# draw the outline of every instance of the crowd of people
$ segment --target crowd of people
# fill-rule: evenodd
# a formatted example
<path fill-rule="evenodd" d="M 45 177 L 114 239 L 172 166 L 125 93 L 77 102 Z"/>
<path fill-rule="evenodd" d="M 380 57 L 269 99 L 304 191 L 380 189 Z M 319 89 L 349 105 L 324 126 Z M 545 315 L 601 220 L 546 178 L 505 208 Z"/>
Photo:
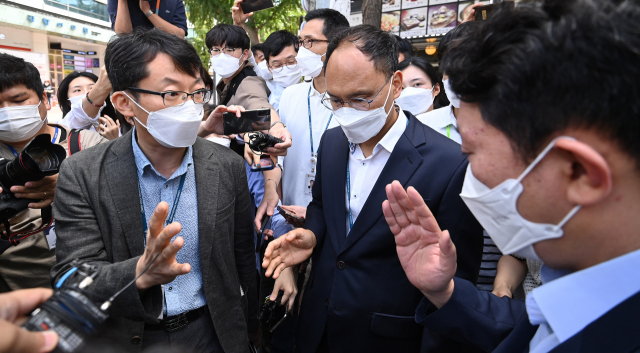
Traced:
<path fill-rule="evenodd" d="M 344 15 L 330 8 L 308 11 L 298 34 L 280 29 L 253 46 L 243 25 L 252 14 L 243 14 L 240 0 L 232 6 L 233 24 L 216 24 L 204 38 L 218 84 L 207 72 L 194 46 L 184 39 L 186 15 L 181 1 L 108 1 L 115 35 L 109 42 L 100 74 L 73 72 L 58 85 L 57 99 L 64 118 L 55 125 L 47 121 L 53 90 L 33 65 L 9 54 L 0 54 L 0 270 L 0 352 L 50 352 L 66 338 L 47 328 L 37 333 L 20 328 L 31 312 L 62 289 L 82 263 L 94 265 L 98 273 L 78 285 L 84 295 L 102 306 L 108 318 L 82 346 L 86 352 L 386 352 L 631 352 L 639 349 L 640 303 L 640 224 L 635 216 L 640 210 L 640 5 L 632 0 L 521 1 L 515 6 L 497 5 L 487 21 L 466 21 L 445 34 L 438 47 L 438 69 L 412 52 L 410 42 L 369 25 L 350 26 Z M 64 151 L 64 160 L 56 171 L 37 178 L 15 174 L 17 160 L 31 175 L 29 146 L 42 135 Z M 270 112 L 260 132 L 277 139 L 264 150 L 256 151 L 252 133 L 228 134 L 224 120 L 256 110 Z M 25 199 L 31 203 L 15 215 L 8 201 Z M 84 311 L 62 305 L 75 319 Z M 52 170 L 44 161 L 35 158 L 38 168 Z"/>

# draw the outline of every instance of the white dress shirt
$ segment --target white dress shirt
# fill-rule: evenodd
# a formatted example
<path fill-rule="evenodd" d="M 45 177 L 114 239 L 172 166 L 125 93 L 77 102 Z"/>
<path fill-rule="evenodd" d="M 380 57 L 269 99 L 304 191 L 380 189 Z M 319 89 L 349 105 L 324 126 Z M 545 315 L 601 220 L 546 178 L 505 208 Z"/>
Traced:
<path fill-rule="evenodd" d="M 287 151 L 287 156 L 279 158 L 283 166 L 282 187 L 284 205 L 295 205 L 307 207 L 312 198 L 309 180 L 315 172 L 312 172 L 312 147 L 314 155 L 317 151 L 322 137 L 328 125 L 329 129 L 339 126 L 338 121 L 332 117 L 329 123 L 332 112 L 325 107 L 321 101 L 323 93 L 318 92 L 313 86 L 313 81 L 299 83 L 284 89 L 280 101 L 280 107 L 279 116 L 288 129 L 292 136 L 293 144 Z M 308 98 L 309 98 L 313 138 L 313 148 L 311 144 L 309 121 L 309 111 Z"/>
<path fill-rule="evenodd" d="M 417 115 L 416 117 L 419 121 L 435 130 L 443 135 L 448 137 L 461 145 L 461 137 L 458 131 L 457 124 L 457 120 L 453 113 L 453 105 L 448 106 L 433 110 L 429 112 Z"/>
<path fill-rule="evenodd" d="M 89 117 L 82 107 L 82 102 L 72 105 L 71 109 L 63 119 L 58 122 L 60 124 L 72 129 L 83 129 L 97 131 L 96 128 L 99 124 L 99 118 L 103 109 L 107 105 L 104 103 L 95 117 Z M 115 119 L 115 116 L 110 118 Z"/>
<path fill-rule="evenodd" d="M 266 83 L 270 91 L 269 99 L 269 103 L 273 106 L 274 110 L 279 114 L 279 104 L 283 91 L 286 88 L 272 80 L 265 80 Z"/>
<path fill-rule="evenodd" d="M 580 271 L 561 276 L 565 273 L 551 270 L 545 266 L 542 267 L 541 274 L 543 285 L 533 290 L 526 298 L 526 306 L 529 319 L 532 325 L 540 325 L 530 344 L 530 353 L 547 353 L 582 330 L 612 309 L 640 291 L 640 249 L 630 253 Z"/>
<path fill-rule="evenodd" d="M 397 143 L 403 134 L 406 128 L 408 120 L 400 108 L 397 120 L 387 133 L 378 143 L 374 148 L 372 153 L 369 157 L 365 158 L 359 145 L 351 145 L 352 152 L 349 155 L 349 181 L 350 189 L 346 190 L 346 200 L 347 214 L 351 214 L 352 221 L 355 222 L 373 188 L 378 178 L 386 164 Z M 347 235 L 351 227 L 349 216 L 347 216 Z"/>

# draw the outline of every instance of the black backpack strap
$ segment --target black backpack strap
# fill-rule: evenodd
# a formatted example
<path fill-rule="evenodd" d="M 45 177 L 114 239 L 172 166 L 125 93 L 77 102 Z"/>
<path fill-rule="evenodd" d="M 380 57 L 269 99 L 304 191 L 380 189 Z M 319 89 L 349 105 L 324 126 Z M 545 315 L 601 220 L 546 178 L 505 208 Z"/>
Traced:
<path fill-rule="evenodd" d="M 81 145 L 81 131 L 76 129 L 72 129 L 69 136 L 67 140 L 68 144 L 69 155 L 72 155 L 82 150 Z"/>
<path fill-rule="evenodd" d="M 229 82 L 229 86 L 228 90 L 223 98 L 221 102 L 222 105 L 227 105 L 230 100 L 235 94 L 240 84 L 245 77 L 252 76 L 257 76 L 255 72 L 251 66 L 245 66 L 242 71 L 241 71 Z"/>

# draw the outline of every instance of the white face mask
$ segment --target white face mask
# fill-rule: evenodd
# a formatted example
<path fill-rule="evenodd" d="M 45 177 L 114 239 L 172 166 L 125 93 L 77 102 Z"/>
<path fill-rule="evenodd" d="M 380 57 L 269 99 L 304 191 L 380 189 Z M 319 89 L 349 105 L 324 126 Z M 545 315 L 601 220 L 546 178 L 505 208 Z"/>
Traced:
<path fill-rule="evenodd" d="M 11 106 L 0 109 L 0 140 L 7 142 L 19 142 L 31 139 L 42 127 L 48 118 L 42 119 L 39 110 L 39 106 L 41 103 L 40 101 L 37 105 L 17 106 Z"/>
<path fill-rule="evenodd" d="M 168 148 L 181 148 L 190 146 L 194 144 L 196 140 L 198 131 L 203 118 L 204 113 L 203 106 L 195 103 L 190 99 L 182 105 L 170 107 L 153 112 L 149 112 L 141 106 L 124 91 L 122 92 L 133 101 L 136 105 L 149 114 L 146 125 L 142 124 L 136 117 L 134 119 L 144 127 L 158 143 Z"/>
<path fill-rule="evenodd" d="M 266 80 L 271 80 L 273 77 L 272 73 L 269 70 L 267 66 L 266 60 L 264 60 L 254 67 L 256 74 Z"/>
<path fill-rule="evenodd" d="M 387 117 L 393 108 L 392 106 L 389 112 L 385 112 L 385 107 L 389 98 L 392 84 L 389 89 L 385 102 L 381 107 L 367 111 L 360 111 L 350 107 L 343 107 L 338 109 L 333 112 L 334 116 L 340 125 L 349 141 L 352 143 L 359 144 L 367 141 L 378 134 L 385 125 Z"/>
<path fill-rule="evenodd" d="M 517 179 L 508 179 L 491 190 L 481 182 L 474 177 L 469 164 L 460 196 L 473 214 L 489 235 L 503 254 L 512 254 L 540 261 L 532 245 L 543 240 L 559 238 L 563 235 L 562 227 L 579 211 L 580 205 L 575 206 L 569 213 L 558 225 L 533 223 L 527 220 L 520 215 L 517 209 L 517 201 L 523 190 L 521 182 L 553 147 L 559 138 L 575 140 L 570 137 L 560 137 L 553 140 L 527 168 Z"/>
<path fill-rule="evenodd" d="M 226 54 L 222 53 L 215 56 L 210 59 L 212 67 L 216 74 L 220 75 L 223 78 L 228 78 L 232 76 L 241 66 L 240 59 Z"/>
<path fill-rule="evenodd" d="M 316 54 L 309 50 L 301 46 L 296 57 L 297 62 L 303 76 L 310 77 L 317 77 L 322 70 L 323 66 L 322 57 L 327 53 L 320 55 Z"/>
<path fill-rule="evenodd" d="M 68 99 L 70 103 L 71 106 L 73 106 L 77 104 L 81 103 L 85 96 L 84 94 L 82 95 L 71 97 Z"/>
<path fill-rule="evenodd" d="M 407 87 L 402 90 L 400 96 L 396 99 L 396 103 L 398 103 L 403 110 L 409 110 L 413 115 L 418 115 L 427 111 L 433 104 L 433 100 L 432 89 L 427 89 L 415 87 Z"/>
<path fill-rule="evenodd" d="M 286 67 L 282 67 L 280 72 L 273 72 L 273 80 L 281 85 L 285 88 L 300 82 L 302 76 L 299 65 L 290 65 L 292 66 L 287 65 Z M 290 67 L 293 66 L 293 68 Z"/>
<path fill-rule="evenodd" d="M 443 81 L 444 88 L 447 96 L 447 97 L 451 104 L 452 105 L 456 108 L 460 108 L 460 98 L 452 89 L 449 82 L 449 78 Z"/>

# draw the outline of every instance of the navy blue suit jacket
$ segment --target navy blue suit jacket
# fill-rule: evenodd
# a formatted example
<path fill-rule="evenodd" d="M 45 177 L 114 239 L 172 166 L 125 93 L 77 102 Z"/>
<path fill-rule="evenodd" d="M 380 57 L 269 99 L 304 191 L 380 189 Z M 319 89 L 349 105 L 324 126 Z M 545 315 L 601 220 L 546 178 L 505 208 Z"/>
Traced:
<path fill-rule="evenodd" d="M 488 292 L 478 290 L 473 284 L 463 279 L 455 278 L 455 288 L 451 300 L 438 310 L 425 299 L 418 308 L 416 315 L 416 321 L 441 334 L 477 347 L 487 352 L 502 353 L 529 353 L 529 344 L 539 327 L 530 324 L 526 310 L 524 301 L 511 299 L 506 297 L 500 298 Z M 593 322 L 584 329 L 555 348 L 550 353 L 604 352 L 611 353 L 640 351 L 640 292 L 617 306 Z"/>
<path fill-rule="evenodd" d="M 386 198 L 385 186 L 397 179 L 404 187 L 413 186 L 418 190 L 435 216 L 442 229 L 448 229 L 458 251 L 457 275 L 475 282 L 479 273 L 483 244 L 482 229 L 459 196 L 468 162 L 459 145 L 420 122 L 405 110 L 409 123 L 374 186 L 348 237 L 346 233 L 346 171 L 349 153 L 348 140 L 340 127 L 325 131 L 320 144 L 317 173 L 313 189 L 313 199 L 307 210 L 305 227 L 313 231 L 318 241 L 312 256 L 312 271 L 303 296 L 296 342 L 299 352 L 315 352 L 325 332 L 325 328 L 331 352 L 419 352 L 424 329 L 414 321 L 415 309 L 423 296 L 408 280 L 397 256 L 395 240 L 383 216 L 381 205 Z"/>

